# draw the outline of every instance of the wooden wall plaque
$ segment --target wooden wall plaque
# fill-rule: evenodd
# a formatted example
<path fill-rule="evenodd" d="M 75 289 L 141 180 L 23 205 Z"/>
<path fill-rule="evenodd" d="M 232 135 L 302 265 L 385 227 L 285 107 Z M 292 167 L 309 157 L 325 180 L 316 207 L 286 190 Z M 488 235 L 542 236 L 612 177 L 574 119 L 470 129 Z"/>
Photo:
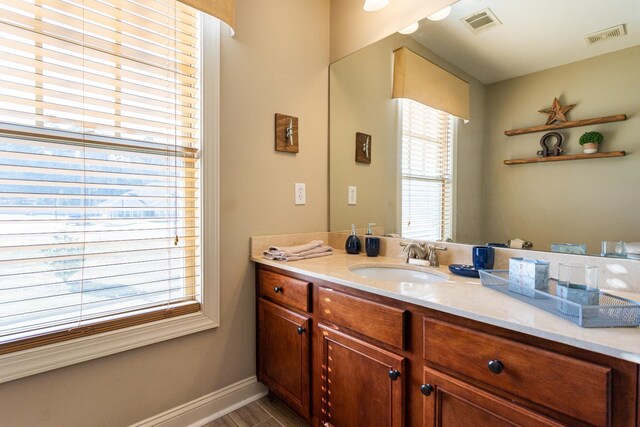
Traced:
<path fill-rule="evenodd" d="M 276 113 L 275 116 L 275 150 L 284 152 L 297 153 L 299 152 L 298 137 L 298 118 L 293 116 Z"/>
<path fill-rule="evenodd" d="M 356 162 L 370 164 L 371 162 L 371 154 L 372 140 L 371 135 L 366 134 L 358 132 L 356 134 L 356 144 L 355 158 Z"/>

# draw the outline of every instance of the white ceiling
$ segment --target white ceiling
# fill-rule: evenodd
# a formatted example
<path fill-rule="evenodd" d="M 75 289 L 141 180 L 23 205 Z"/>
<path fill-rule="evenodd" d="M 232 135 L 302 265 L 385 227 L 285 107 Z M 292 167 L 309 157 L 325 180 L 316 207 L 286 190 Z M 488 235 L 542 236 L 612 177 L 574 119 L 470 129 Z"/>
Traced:
<path fill-rule="evenodd" d="M 452 6 L 452 12 L 445 20 L 437 22 L 422 20 L 418 31 L 411 36 L 441 57 L 484 83 L 488 84 L 627 48 L 640 44 L 640 0 L 461 0 Z M 475 35 L 459 20 L 488 7 L 503 24 Z M 624 23 L 627 35 L 616 39 L 605 40 L 588 46 L 583 36 Z"/>

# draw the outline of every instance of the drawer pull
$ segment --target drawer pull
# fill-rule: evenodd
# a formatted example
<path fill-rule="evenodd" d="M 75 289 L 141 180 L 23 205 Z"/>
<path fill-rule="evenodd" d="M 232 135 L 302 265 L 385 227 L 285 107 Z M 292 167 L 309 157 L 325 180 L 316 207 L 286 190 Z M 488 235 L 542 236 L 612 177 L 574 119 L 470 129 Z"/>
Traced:
<path fill-rule="evenodd" d="M 396 381 L 400 376 L 400 372 L 397 370 L 390 370 L 388 373 L 389 377 L 392 381 Z"/>
<path fill-rule="evenodd" d="M 499 374 L 503 371 L 504 367 L 504 365 L 501 361 L 497 360 L 492 360 L 488 362 L 488 367 L 491 372 L 495 374 Z"/>
<path fill-rule="evenodd" d="M 425 396 L 430 396 L 431 394 L 434 390 L 432 385 L 428 384 L 422 384 L 420 388 L 421 393 Z"/>
<path fill-rule="evenodd" d="M 306 332 L 306 329 L 301 326 L 297 327 L 297 332 L 300 336 L 301 335 Z"/>
<path fill-rule="evenodd" d="M 283 288 L 278 286 L 275 286 L 274 288 L 274 292 L 277 293 L 281 293 L 283 290 Z"/>

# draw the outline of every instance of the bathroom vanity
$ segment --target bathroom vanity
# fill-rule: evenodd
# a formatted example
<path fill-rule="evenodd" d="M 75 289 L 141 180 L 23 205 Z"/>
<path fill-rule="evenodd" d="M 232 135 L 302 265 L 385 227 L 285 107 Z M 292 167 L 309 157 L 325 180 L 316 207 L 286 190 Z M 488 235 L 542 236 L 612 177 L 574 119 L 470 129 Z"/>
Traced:
<path fill-rule="evenodd" d="M 321 259 L 291 263 L 280 263 L 256 258 L 258 379 L 293 409 L 316 426 L 490 426 L 513 425 L 538 426 L 640 426 L 638 411 L 640 344 L 640 328 L 608 329 L 584 329 L 481 286 L 478 280 L 448 276 L 448 280 L 430 284 L 393 283 L 360 278 L 348 268 L 372 261 L 363 256 L 348 256 L 338 250 L 335 255 Z M 398 259 L 379 257 L 377 263 L 402 263 Z"/>

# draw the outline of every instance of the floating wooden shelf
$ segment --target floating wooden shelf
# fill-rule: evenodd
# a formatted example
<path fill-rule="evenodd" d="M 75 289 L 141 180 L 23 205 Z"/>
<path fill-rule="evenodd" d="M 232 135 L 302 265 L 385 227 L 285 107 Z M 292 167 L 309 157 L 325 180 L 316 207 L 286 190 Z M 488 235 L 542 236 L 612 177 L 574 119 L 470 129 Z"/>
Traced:
<path fill-rule="evenodd" d="M 617 157 L 621 157 L 626 155 L 626 151 L 614 151 L 610 152 L 604 152 L 592 154 L 575 154 L 555 156 L 520 159 L 505 160 L 504 165 L 510 165 L 531 163 L 552 162 L 557 161 L 576 160 L 600 158 Z"/>
<path fill-rule="evenodd" d="M 592 125 L 597 124 L 608 123 L 627 120 L 626 114 L 620 114 L 618 115 L 588 119 L 545 125 L 536 126 L 525 128 L 504 131 L 505 135 L 510 136 L 520 135 L 524 134 L 554 130 L 568 128 Z"/>

